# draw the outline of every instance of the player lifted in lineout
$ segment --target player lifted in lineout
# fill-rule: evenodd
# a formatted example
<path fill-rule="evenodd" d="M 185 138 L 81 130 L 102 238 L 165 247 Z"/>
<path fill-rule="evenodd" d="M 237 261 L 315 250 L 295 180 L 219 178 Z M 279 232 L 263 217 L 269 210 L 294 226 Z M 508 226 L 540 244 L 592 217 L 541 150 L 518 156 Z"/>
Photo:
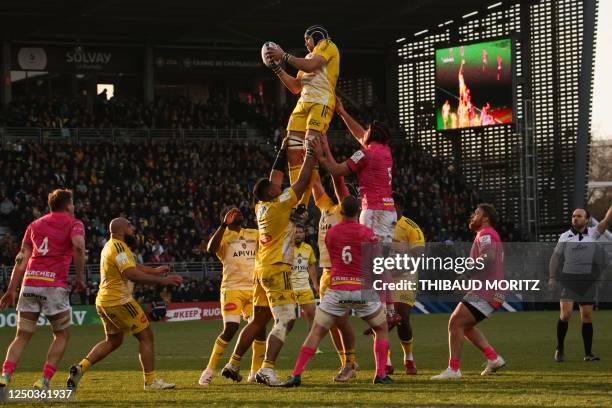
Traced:
<path fill-rule="evenodd" d="M 292 210 L 308 187 L 313 166 L 316 160 L 312 148 L 308 141 L 306 156 L 298 178 L 291 186 L 283 191 L 281 187 L 285 169 L 287 165 L 287 150 L 288 138 L 284 138 L 269 178 L 259 180 L 254 187 L 253 194 L 257 201 L 255 210 L 259 234 L 258 250 L 255 258 L 254 300 L 254 317 L 242 330 L 229 362 L 222 370 L 222 375 L 235 381 L 241 381 L 242 377 L 239 372 L 241 358 L 250 346 L 256 336 L 273 316 L 274 324 L 267 338 L 265 358 L 261 368 L 256 373 L 256 382 L 268 385 L 275 385 L 280 383 L 274 370 L 275 362 L 288 334 L 292 328 L 296 318 L 295 309 L 295 296 L 291 283 L 291 266 L 293 262 L 294 239 L 295 227 L 291 220 Z"/>
<path fill-rule="evenodd" d="M 256 229 L 241 228 L 245 218 L 237 207 L 229 206 L 223 209 L 221 213 L 221 224 L 208 242 L 208 252 L 217 256 L 223 266 L 220 294 L 221 311 L 223 319 L 223 330 L 216 339 L 207 367 L 202 373 L 198 383 L 205 386 L 211 383 L 218 361 L 223 355 L 229 343 L 239 329 L 241 315 L 246 322 L 253 318 L 253 277 L 257 247 L 258 233 Z M 255 382 L 255 373 L 260 367 L 264 357 L 266 335 L 264 327 L 256 336 L 252 346 L 253 350 L 251 369 L 248 379 L 249 382 Z"/>
<path fill-rule="evenodd" d="M 333 117 L 336 99 L 335 90 L 340 68 L 340 54 L 336 45 L 331 39 L 326 29 L 318 24 L 305 29 L 304 37 L 305 45 L 309 53 L 303 59 L 287 53 L 280 47 L 270 47 L 267 52 L 268 66 L 274 71 L 285 86 L 294 94 L 300 94 L 300 98 L 290 117 L 287 128 L 287 134 L 289 138 L 288 153 L 290 183 L 296 182 L 304 156 L 304 141 L 325 134 Z M 299 70 L 294 78 L 272 61 L 281 61 L 294 67 Z M 312 183 L 298 203 L 308 205 Z M 318 172 L 316 165 L 313 172 Z"/>
<path fill-rule="evenodd" d="M 175 384 L 167 383 L 156 377 L 154 366 L 155 355 L 153 334 L 148 319 L 139 304 L 133 299 L 129 281 L 147 284 L 171 285 L 176 286 L 182 282 L 182 278 L 177 275 L 161 276 L 170 271 L 168 266 L 152 268 L 137 264 L 130 248 L 135 242 L 134 228 L 126 218 L 116 218 L 111 221 L 109 228 L 111 237 L 102 250 L 100 257 L 100 267 L 101 279 L 96 300 L 96 310 L 103 324 L 106 338 L 95 345 L 84 359 L 80 363 L 72 365 L 67 383 L 67 388 L 75 391 L 83 375 L 95 364 L 102 360 L 123 344 L 124 334 L 132 334 L 139 342 L 139 356 L 144 378 L 144 390 L 165 389 L 175 388 Z"/>
<path fill-rule="evenodd" d="M 466 338 L 483 353 L 487 360 L 486 366 L 480 375 L 485 376 L 493 374 L 507 364 L 496 352 L 476 326 L 480 322 L 489 317 L 502 306 L 505 300 L 505 296 L 503 292 L 482 289 L 468 292 L 460 303 L 456 307 L 449 320 L 448 326 L 449 360 L 447 369 L 438 375 L 430 378 L 434 380 L 457 379 L 461 378 L 460 363 L 460 356 Z M 483 258 L 485 267 L 468 278 L 481 281 L 483 289 L 487 281 L 496 282 L 504 279 L 502 242 L 494 226 L 498 217 L 493 204 L 481 203 L 476 208 L 469 221 L 469 229 L 476 233 L 470 253 L 472 259 Z"/>
<path fill-rule="evenodd" d="M 324 296 L 316 313 L 314 323 L 300 350 L 292 375 L 279 386 L 294 387 L 301 385 L 301 376 L 307 364 L 314 354 L 320 342 L 334 324 L 348 314 L 350 309 L 354 309 L 357 315 L 366 321 L 375 332 L 374 353 L 376 364 L 376 373 L 373 384 L 391 384 L 393 380 L 385 373 L 385 364 L 389 347 L 387 323 L 379 296 L 369 285 L 367 273 L 364 269 L 362 259 L 367 256 L 367 245 L 377 244 L 378 240 L 371 229 L 358 223 L 357 219 L 359 212 L 359 200 L 353 196 L 346 196 L 341 203 L 342 220 L 327 232 L 326 243 L 331 259 L 331 284 Z"/>
<path fill-rule="evenodd" d="M 72 257 L 74 256 L 77 289 L 82 289 L 85 258 L 85 240 L 83 223 L 74 217 L 73 195 L 70 190 L 57 189 L 48 195 L 48 202 L 51 212 L 30 224 L 23 238 L 21 249 L 17 256 L 7 291 L 0 301 L 0 310 L 14 305 L 17 286 L 22 285 L 17 306 L 18 318 L 15 338 L 8 348 L 0 379 L 0 403 L 4 398 L 13 372 L 36 329 L 38 319 L 41 311 L 50 322 L 53 333 L 53 340 L 48 350 L 41 378 L 33 386 L 39 389 L 48 389 L 49 384 L 64 353 L 69 337 L 68 329 L 71 323 L 71 310 L 69 301 L 68 274 Z"/>

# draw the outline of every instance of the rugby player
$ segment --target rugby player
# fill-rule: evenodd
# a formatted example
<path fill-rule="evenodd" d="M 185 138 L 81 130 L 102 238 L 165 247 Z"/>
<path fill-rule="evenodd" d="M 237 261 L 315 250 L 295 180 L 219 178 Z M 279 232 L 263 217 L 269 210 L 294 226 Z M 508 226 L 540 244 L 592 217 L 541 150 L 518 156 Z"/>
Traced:
<path fill-rule="evenodd" d="M 256 381 L 270 386 L 280 383 L 274 370 L 275 362 L 288 334 L 292 328 L 296 318 L 295 311 L 295 296 L 291 283 L 291 266 L 293 262 L 294 238 L 295 228 L 291 219 L 293 207 L 297 205 L 298 199 L 308 187 L 313 166 L 316 160 L 311 145 L 311 141 L 307 141 L 307 153 L 298 178 L 289 188 L 283 191 L 281 187 L 284 171 L 287 165 L 287 150 L 288 138 L 285 138 L 277 156 L 269 178 L 260 180 L 254 185 L 253 194 L 258 201 L 255 209 L 259 235 L 258 249 L 255 260 L 254 299 L 254 317 L 242 330 L 229 362 L 222 371 L 222 375 L 235 381 L 241 381 L 240 368 L 240 360 L 253 341 L 256 334 L 262 330 L 270 319 L 274 317 L 274 324 L 267 338 L 265 358 L 261 367 L 256 374 Z"/>
<path fill-rule="evenodd" d="M 460 356 L 466 338 L 482 351 L 487 360 L 486 368 L 481 372 L 482 376 L 491 375 L 506 365 L 505 359 L 499 356 L 480 331 L 476 328 L 477 324 L 485 319 L 501 307 L 504 301 L 504 293 L 487 290 L 467 292 L 462 302 L 458 304 L 450 318 L 448 326 L 449 352 L 449 361 L 447 369 L 438 375 L 430 378 L 435 380 L 458 379 L 462 376 L 460 369 Z M 481 203 L 476 208 L 469 221 L 469 229 L 476 234 L 470 253 L 472 259 L 482 258 L 484 262 L 484 269 L 470 278 L 482 280 L 484 288 L 484 281 L 498 281 L 504 279 L 502 242 L 497 232 L 493 227 L 497 219 L 497 214 L 493 204 Z"/>
<path fill-rule="evenodd" d="M 336 99 L 335 91 L 340 69 L 340 54 L 338 48 L 329 35 L 326 29 L 318 24 L 307 28 L 304 34 L 304 40 L 308 53 L 305 58 L 300 58 L 285 52 L 281 47 L 269 49 L 267 56 L 273 61 L 281 60 L 297 69 L 298 73 L 295 77 L 291 76 L 278 65 L 273 64 L 269 67 L 275 72 L 283 84 L 294 94 L 301 94 L 298 102 L 289 119 L 287 127 L 287 134 L 289 138 L 288 151 L 289 175 L 291 184 L 296 182 L 304 157 L 304 145 L 305 139 L 312 139 L 326 133 L 333 116 Z M 308 205 L 312 184 L 311 183 L 298 203 Z M 319 173 L 316 164 L 313 173 Z"/>
<path fill-rule="evenodd" d="M 319 287 L 318 277 L 316 267 L 316 256 L 313 249 L 308 243 L 304 242 L 305 236 L 304 226 L 300 225 L 296 225 L 295 229 L 294 246 L 294 258 L 291 270 L 291 282 L 296 298 L 296 302 L 303 311 L 310 328 L 314 318 L 316 308 L 315 301 L 315 292 L 318 293 Z M 311 287 L 309 280 L 311 281 L 314 291 Z"/>
<path fill-rule="evenodd" d="M 353 196 L 346 196 L 341 205 L 342 221 L 327 231 L 326 244 L 332 261 L 331 276 L 331 283 L 317 310 L 312 328 L 302 346 L 291 376 L 279 386 L 296 387 L 301 385 L 301 376 L 307 364 L 315 353 L 318 346 L 334 323 L 348 313 L 352 309 L 370 325 L 374 331 L 374 352 L 376 365 L 374 384 L 390 384 L 394 381 L 385 373 L 385 364 L 389 346 L 388 339 L 388 329 L 383 307 L 378 294 L 372 289 L 367 287 L 362 261 L 362 244 L 373 244 L 379 242 L 372 230 L 357 221 L 359 210 L 359 200 Z"/>
<path fill-rule="evenodd" d="M 211 383 L 218 361 L 223 355 L 229 343 L 239 329 L 241 315 L 244 321 L 249 321 L 253 315 L 253 277 L 257 247 L 258 233 L 256 229 L 241 228 L 245 218 L 237 207 L 229 206 L 223 209 L 221 213 L 221 224 L 210 239 L 207 248 L 208 252 L 217 256 L 223 266 L 220 294 L 221 311 L 223 319 L 223 330 L 216 339 L 207 367 L 202 373 L 198 384 L 205 386 Z M 251 369 L 248 379 L 249 383 L 255 381 L 255 372 L 260 368 L 265 352 L 265 326 L 257 335 L 252 345 L 253 351 Z"/>
<path fill-rule="evenodd" d="M 31 223 L 24 234 L 20 251 L 17 255 L 6 294 L 0 300 L 0 310 L 14 305 L 15 301 L 17 286 L 21 284 L 17 307 L 18 314 L 16 335 L 13 342 L 9 345 L 0 378 L 0 400 L 2 400 L 17 364 L 36 330 L 37 320 L 42 312 L 50 322 L 53 333 L 53 340 L 48 350 L 41 377 L 33 386 L 39 389 L 48 389 L 49 383 L 62 359 L 69 337 L 68 329 L 71 324 L 71 309 L 69 301 L 69 288 L 68 277 L 71 261 L 74 255 L 76 289 L 84 289 L 83 278 L 85 259 L 85 240 L 83 223 L 74 217 L 73 192 L 65 189 L 55 189 L 48 197 L 50 213 Z"/>
<path fill-rule="evenodd" d="M 595 258 L 598 247 L 594 243 L 606 230 L 612 220 L 612 205 L 602 221 L 592 228 L 587 227 L 590 216 L 587 210 L 582 208 L 575 209 L 572 214 L 571 228 L 560 236 L 549 264 L 549 271 L 550 275 L 549 286 L 555 289 L 562 287 L 560 295 L 560 315 L 557 325 L 557 345 L 554 358 L 556 362 L 563 362 L 565 357 L 564 348 L 564 343 L 573 309 L 574 302 L 578 302 L 582 327 L 582 333 L 584 349 L 584 361 L 599 361 L 600 358 L 592 354 L 593 326 L 592 320 L 595 297 L 595 283 L 598 279 L 599 266 Z M 561 269 L 561 274 L 557 272 Z"/>
<path fill-rule="evenodd" d="M 96 300 L 96 310 L 103 324 L 106 338 L 95 345 L 80 363 L 72 365 L 67 383 L 67 388 L 75 391 L 83 375 L 93 366 L 122 345 L 125 333 L 133 335 L 139 342 L 139 357 L 142 369 L 144 382 L 144 390 L 167 389 L 175 388 L 175 384 L 165 382 L 156 376 L 154 365 L 155 358 L 153 333 L 146 315 L 140 306 L 132 297 L 129 281 L 147 284 L 171 285 L 176 286 L 182 282 L 182 278 L 177 275 L 161 276 L 169 271 L 169 266 L 151 268 L 137 264 L 130 248 L 136 241 L 134 228 L 126 218 L 115 218 L 110 223 L 109 230 L 111 235 L 101 252 L 100 263 L 101 280 Z"/>

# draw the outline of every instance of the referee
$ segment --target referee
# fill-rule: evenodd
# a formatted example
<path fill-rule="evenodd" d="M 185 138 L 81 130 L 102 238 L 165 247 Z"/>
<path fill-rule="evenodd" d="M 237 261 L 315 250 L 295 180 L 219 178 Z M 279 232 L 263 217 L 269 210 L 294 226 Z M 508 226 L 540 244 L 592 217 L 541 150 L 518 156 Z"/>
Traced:
<path fill-rule="evenodd" d="M 549 263 L 549 286 L 552 290 L 561 288 L 560 299 L 560 315 L 557 325 L 557 345 L 554 359 L 558 362 L 564 362 L 564 341 L 568 328 L 569 320 L 572 314 L 574 302 L 578 302 L 582 324 L 582 334 L 585 354 L 584 361 L 600 361 L 599 357 L 592 354 L 593 325 L 592 320 L 593 305 L 595 300 L 595 285 L 600 271 L 601 263 L 597 261 L 602 254 L 601 250 L 595 242 L 606 230 L 612 219 L 612 206 L 610 206 L 604 219 L 595 227 L 588 228 L 589 213 L 586 209 L 578 208 L 573 211 L 572 217 L 571 228 L 562 234 L 559 239 Z"/>

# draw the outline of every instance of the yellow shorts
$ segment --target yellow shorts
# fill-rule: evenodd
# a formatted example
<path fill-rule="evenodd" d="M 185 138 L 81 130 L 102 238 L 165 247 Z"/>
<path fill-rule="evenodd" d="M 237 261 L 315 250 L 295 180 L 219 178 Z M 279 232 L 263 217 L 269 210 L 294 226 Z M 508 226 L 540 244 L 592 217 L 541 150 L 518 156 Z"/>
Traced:
<path fill-rule="evenodd" d="M 149 320 L 140 306 L 135 300 L 132 299 L 125 304 L 114 306 L 104 306 L 96 305 L 96 310 L 103 324 L 105 333 L 110 335 L 122 333 L 127 334 L 136 334 L 144 330 L 149 327 Z"/>
<path fill-rule="evenodd" d="M 417 292 L 414 290 L 394 290 L 391 292 L 394 303 L 403 303 L 408 305 L 411 307 L 415 306 Z M 418 282 L 417 275 L 403 274 L 395 277 L 395 281 L 399 283 L 402 280 L 409 280 L 414 282 Z"/>
<path fill-rule="evenodd" d="M 323 268 L 323 270 L 322 274 L 320 278 L 319 293 L 319 298 L 322 299 L 327 289 L 330 285 L 330 268 Z"/>
<path fill-rule="evenodd" d="M 278 305 L 295 304 L 295 294 L 292 288 L 291 281 L 291 266 L 283 263 L 277 263 L 270 265 L 265 265 L 260 267 L 256 267 L 253 294 L 253 302 L 254 306 L 264 306 L 274 307 Z"/>
<path fill-rule="evenodd" d="M 312 102 L 298 102 L 291 115 L 288 122 L 287 130 L 290 131 L 305 132 L 309 130 L 317 131 L 321 133 L 326 133 L 334 114 L 334 107 Z"/>
<path fill-rule="evenodd" d="M 305 289 L 303 290 L 294 290 L 296 298 L 296 303 L 299 305 L 314 304 L 315 300 L 314 293 L 312 289 Z"/>
<path fill-rule="evenodd" d="M 221 308 L 221 312 L 224 322 L 234 322 L 239 323 L 241 314 L 246 322 L 253 314 L 253 290 L 226 290 L 222 289 L 220 298 Z"/>

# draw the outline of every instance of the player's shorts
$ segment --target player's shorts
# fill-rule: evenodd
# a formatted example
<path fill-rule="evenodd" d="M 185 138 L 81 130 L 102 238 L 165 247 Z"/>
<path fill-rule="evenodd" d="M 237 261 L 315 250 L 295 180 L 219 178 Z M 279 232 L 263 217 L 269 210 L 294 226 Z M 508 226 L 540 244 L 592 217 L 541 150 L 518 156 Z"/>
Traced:
<path fill-rule="evenodd" d="M 294 290 L 295 295 L 296 299 L 296 303 L 299 305 L 314 304 L 315 300 L 314 293 L 312 289 L 305 289 L 301 290 Z"/>
<path fill-rule="evenodd" d="M 291 304 L 295 304 L 295 294 L 292 288 L 291 281 L 291 266 L 283 263 L 277 263 L 275 264 L 256 267 L 253 294 L 253 302 L 254 306 L 264 306 L 274 307 L 278 305 Z"/>
<path fill-rule="evenodd" d="M 414 290 L 404 289 L 402 290 L 395 290 L 391 291 L 392 297 L 394 303 L 401 303 L 406 304 L 411 307 L 415 306 L 417 292 Z M 402 280 L 408 280 L 415 281 L 412 275 L 408 274 L 408 275 L 403 274 L 398 276 L 394 278 L 395 282 L 398 283 Z M 416 282 L 418 282 L 417 278 Z"/>
<path fill-rule="evenodd" d="M 253 290 L 228 290 L 222 289 L 220 299 L 222 317 L 224 322 L 231 322 L 240 323 L 240 316 L 247 322 L 253 314 Z"/>
<path fill-rule="evenodd" d="M 501 305 L 502 303 L 490 302 L 478 295 L 472 292 L 468 292 L 464 297 L 461 303 L 465 305 L 475 318 L 477 322 L 479 322 L 491 316 Z"/>
<path fill-rule="evenodd" d="M 288 131 L 303 132 L 310 130 L 317 131 L 321 133 L 326 133 L 334 114 L 334 107 L 327 106 L 319 103 L 305 102 L 298 101 L 289 119 L 287 129 Z"/>
<path fill-rule="evenodd" d="M 324 267 L 320 278 L 319 291 L 319 298 L 322 299 L 330 285 L 331 281 L 330 268 L 326 268 Z"/>
<path fill-rule="evenodd" d="M 595 303 L 596 293 L 596 288 L 597 280 L 590 277 L 590 276 L 579 280 L 576 276 L 570 276 L 564 277 L 564 275 L 572 275 L 570 274 L 561 274 L 559 281 L 561 286 L 560 301 L 572 301 L 577 302 L 581 305 L 592 305 Z"/>
<path fill-rule="evenodd" d="M 331 288 L 326 291 L 325 295 L 319 304 L 319 308 L 326 313 L 339 317 L 346 315 L 351 309 L 355 310 L 356 315 L 360 317 L 366 317 L 371 315 L 378 311 L 381 306 L 380 297 L 373 289 L 365 290 L 336 290 Z"/>
<path fill-rule="evenodd" d="M 391 211 L 367 209 L 361 210 L 359 221 L 362 225 L 369 227 L 382 242 L 391 242 L 393 238 L 395 225 L 397 221 L 397 214 L 395 210 Z"/>
<path fill-rule="evenodd" d="M 150 326 L 149 321 L 141 307 L 135 300 L 131 299 L 125 304 L 113 306 L 106 306 L 96 305 L 96 310 L 103 324 L 105 333 L 109 335 L 122 333 L 127 334 L 138 334 Z"/>
<path fill-rule="evenodd" d="M 47 287 L 23 286 L 20 293 L 17 305 L 17 312 L 23 312 L 42 313 L 46 316 L 53 316 L 71 310 L 69 299 L 69 289 L 61 287 Z"/>

